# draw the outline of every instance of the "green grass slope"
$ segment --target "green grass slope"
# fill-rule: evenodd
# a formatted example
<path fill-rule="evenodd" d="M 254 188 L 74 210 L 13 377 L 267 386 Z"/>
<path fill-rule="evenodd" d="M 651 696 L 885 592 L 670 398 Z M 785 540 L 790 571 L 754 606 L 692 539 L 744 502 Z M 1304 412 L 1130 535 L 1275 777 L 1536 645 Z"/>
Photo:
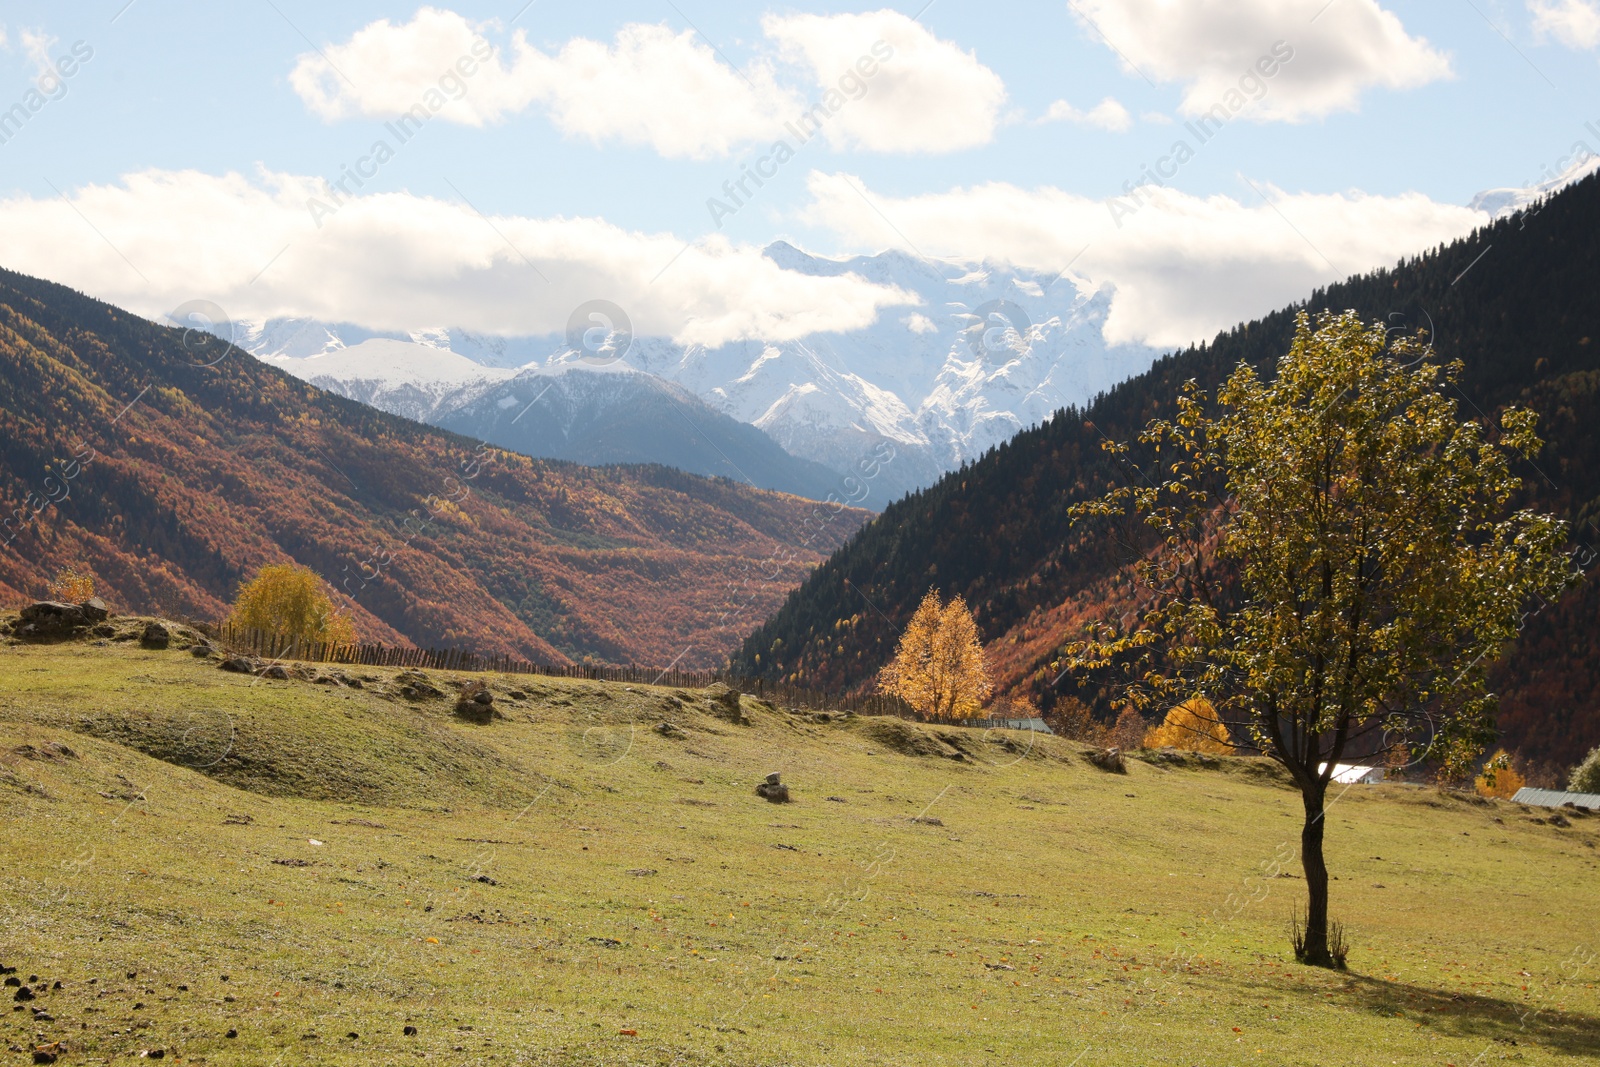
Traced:
<path fill-rule="evenodd" d="M 500 717 L 478 726 L 454 717 L 450 675 L 431 676 L 445 697 L 407 700 L 390 670 L 343 668 L 346 685 L 312 664 L 281 681 L 227 673 L 177 647 L 157 652 L 114 640 L 0 647 L 0 960 L 37 998 L 17 1003 L 5 988 L 0 1044 L 18 1064 L 40 1043 L 65 1042 L 61 1063 L 119 1063 L 150 1049 L 192 1064 L 822 1064 L 1566 1064 L 1600 1059 L 1597 818 L 1550 826 L 1538 812 L 1397 785 L 1352 788 L 1330 810 L 1335 910 L 1353 932 L 1349 973 L 1301 969 L 1285 950 L 1285 922 L 1299 898 L 1297 798 L 1263 761 L 1133 762 L 1126 776 L 1101 772 L 1063 740 L 786 711 L 745 698 L 737 721 L 697 692 L 525 677 L 489 678 Z M 774 769 L 793 787 L 794 803 L 770 805 L 753 786 Z"/>

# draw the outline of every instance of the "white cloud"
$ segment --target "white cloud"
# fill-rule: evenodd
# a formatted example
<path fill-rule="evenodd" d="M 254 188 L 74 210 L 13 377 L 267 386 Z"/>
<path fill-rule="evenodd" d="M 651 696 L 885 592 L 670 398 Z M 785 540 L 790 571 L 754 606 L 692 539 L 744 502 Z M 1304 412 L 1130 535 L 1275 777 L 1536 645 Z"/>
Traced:
<path fill-rule="evenodd" d="M 400 192 L 351 199 L 319 229 L 312 222 L 305 201 L 324 192 L 316 179 L 284 174 L 212 176 L 192 171 L 149 171 L 127 176 L 118 184 L 86 186 L 62 198 L 0 200 L 0 231 L 6 234 L 7 267 L 55 280 L 156 319 L 187 300 L 210 299 L 239 319 L 303 316 L 402 332 L 447 324 L 489 334 L 542 335 L 561 332 L 573 308 L 600 295 L 626 308 L 638 332 L 709 345 L 745 338 L 778 341 L 865 327 L 886 307 L 916 303 L 914 297 L 854 276 L 818 277 L 781 269 L 757 249 L 711 236 L 675 260 L 684 243 L 673 234 L 626 231 L 601 219 L 496 217 L 493 228 L 463 205 Z"/>
<path fill-rule="evenodd" d="M 329 121 L 355 115 L 392 118 L 422 103 L 447 120 L 479 127 L 540 103 L 560 131 L 594 141 L 648 145 L 667 158 L 703 158 L 726 154 L 737 144 L 774 135 L 786 116 L 800 110 L 799 98 L 777 87 L 769 64 L 754 63 L 741 72 L 722 63 L 692 30 L 679 33 L 661 25 L 624 25 L 611 45 L 581 38 L 568 41 L 555 56 L 530 46 L 522 32 L 516 32 L 508 49 L 495 49 L 479 26 L 452 12 L 424 7 L 409 23 L 397 26 L 384 19 L 358 30 L 348 42 L 301 56 L 291 75 L 291 84 L 309 108 Z"/>
<path fill-rule="evenodd" d="M 446 120 L 479 127 L 538 105 L 562 132 L 596 142 L 647 145 L 664 157 L 701 159 L 728 155 L 742 145 L 776 138 L 784 126 L 820 104 L 828 107 L 821 124 L 831 145 L 887 152 L 940 152 L 984 144 L 991 140 L 1006 93 L 998 76 L 962 50 L 896 12 L 764 19 L 762 27 L 783 61 L 808 72 L 803 84 L 780 84 L 775 60 L 762 58 L 737 69 L 724 62 L 694 31 L 640 23 L 624 24 L 611 44 L 577 37 L 547 55 L 517 31 L 506 48 L 496 48 L 485 35 L 490 28 L 447 10 L 423 8 L 405 25 L 382 20 L 364 26 L 346 42 L 300 56 L 289 80 L 310 110 L 330 121 L 358 115 L 391 119 L 421 104 Z"/>
<path fill-rule="evenodd" d="M 1274 203 L 1241 203 L 1227 196 L 1198 197 L 1168 189 L 1153 189 L 1145 205 L 1116 226 L 1105 203 L 1050 187 L 1029 189 L 998 183 L 900 199 L 871 195 L 871 207 L 849 185 L 861 179 L 812 172 L 807 221 L 830 228 L 857 248 L 901 244 L 900 233 L 926 255 L 963 259 L 985 258 L 1049 272 L 1065 269 L 1116 289 L 1105 333 L 1111 343 L 1138 341 L 1164 347 L 1210 339 L 1217 331 L 1303 298 L 1315 288 L 1466 234 L 1489 219 L 1484 212 L 1438 203 L 1418 193 L 1384 197 L 1361 194 L 1283 194 L 1265 187 Z"/>
<path fill-rule="evenodd" d="M 1081 111 L 1062 99 L 1052 103 L 1040 121 L 1045 122 L 1064 121 L 1115 132 L 1124 132 L 1132 126 L 1132 117 L 1125 107 L 1109 95 L 1088 111 Z"/>
<path fill-rule="evenodd" d="M 1257 121 L 1298 121 L 1358 108 L 1361 91 L 1371 87 L 1411 88 L 1450 76 L 1449 58 L 1422 38 L 1410 36 L 1397 17 L 1372 0 L 1192 0 L 1081 0 L 1073 6 L 1092 37 L 1106 41 L 1139 71 L 1154 79 L 1184 83 L 1183 113 L 1197 116 L 1234 95 L 1259 100 L 1245 113 Z M 1271 62 L 1276 44 L 1278 63 Z"/>
<path fill-rule="evenodd" d="M 20 34 L 20 42 L 27 57 L 36 70 L 36 78 L 42 79 L 49 75 L 53 76 L 55 60 L 50 51 L 59 43 L 57 38 L 41 30 L 21 29 Z"/>
<path fill-rule="evenodd" d="M 1534 17 L 1534 30 L 1542 37 L 1552 37 L 1573 48 L 1592 49 L 1600 44 L 1600 6 L 1590 0 L 1527 0 L 1527 7 Z"/>
<path fill-rule="evenodd" d="M 854 80 L 864 86 L 861 97 L 847 102 L 826 126 L 828 139 L 837 147 L 884 152 L 932 153 L 958 150 L 990 143 L 1007 96 L 1001 78 L 956 44 L 939 39 L 919 23 L 898 12 L 887 9 L 865 14 L 765 16 L 761 26 L 786 59 L 807 66 L 820 90 L 836 89 L 851 72 L 877 71 L 869 78 L 857 76 Z M 881 40 L 892 50 L 892 58 L 883 62 L 875 46 Z"/>

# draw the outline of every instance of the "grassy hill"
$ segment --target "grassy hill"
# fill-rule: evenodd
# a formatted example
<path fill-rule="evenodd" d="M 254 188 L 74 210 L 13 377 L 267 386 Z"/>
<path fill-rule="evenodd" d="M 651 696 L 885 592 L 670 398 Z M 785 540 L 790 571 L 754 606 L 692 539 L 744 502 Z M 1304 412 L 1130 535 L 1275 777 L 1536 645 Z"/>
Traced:
<path fill-rule="evenodd" d="M 440 697 L 405 697 L 393 671 L 297 665 L 284 680 L 229 673 L 179 647 L 151 652 L 126 639 L 138 622 L 116 618 L 112 635 L 54 645 L 0 644 L 0 963 L 38 995 L 0 1018 L 0 1048 L 65 1041 L 63 1063 L 120 1062 L 149 1049 L 188 1063 L 825 1064 L 1557 1064 L 1600 1058 L 1600 972 L 1593 918 L 1600 895 L 1600 817 L 1549 825 L 1539 812 L 1399 784 L 1352 788 L 1331 808 L 1334 911 L 1352 930 L 1351 970 L 1343 975 L 1295 966 L 1284 927 L 1303 890 L 1295 874 L 1300 802 L 1264 760 L 1133 761 L 1126 776 L 1100 771 L 1061 739 L 782 710 L 745 698 L 736 714 L 699 692 L 521 676 L 489 679 L 500 718 L 475 726 L 452 715 L 452 676 L 432 673 Z M 767 772 L 781 771 L 795 801 L 771 805 L 752 790 Z"/>
<path fill-rule="evenodd" d="M 1066 409 L 928 488 L 889 506 L 803 583 L 733 657 L 736 670 L 828 690 L 866 686 L 891 655 L 900 632 L 930 587 L 962 596 L 974 607 L 1002 688 L 1029 693 L 1046 709 L 1063 694 L 1049 665 L 1086 620 L 1117 613 L 1128 594 L 1125 568 L 1139 553 L 1100 532 L 1070 527 L 1068 507 L 1124 482 L 1127 473 L 1101 449 L 1106 440 L 1131 441 L 1150 418 L 1169 414 L 1186 379 L 1213 390 L 1241 361 L 1268 368 L 1288 348 L 1297 311 L 1352 309 L 1407 333 L 1426 328 L 1440 359 L 1464 361 L 1459 399 L 1462 418 L 1520 403 L 1539 411 L 1546 450 L 1524 474 L 1527 503 L 1571 520 L 1577 554 L 1587 556 L 1600 539 L 1600 304 L 1592 296 L 1600 280 L 1600 176 L 1592 176 L 1531 209 L 1398 264 L 1311 293 L 1305 301 L 1218 335 L 1211 343 L 1172 354 L 1080 409 Z M 1508 743 L 1545 764 L 1570 765 L 1600 741 L 1600 584 L 1590 581 L 1552 609 L 1536 612 L 1494 681 L 1502 700 L 1501 725 Z M 1102 693 L 1076 692 L 1109 719 L 1116 711 Z"/>
<path fill-rule="evenodd" d="M 54 284 L 0 269 L 0 604 L 43 594 L 48 580 L 66 566 L 89 572 L 108 601 L 123 608 L 219 619 L 243 579 L 265 564 L 294 560 L 325 576 L 367 640 L 512 653 L 539 661 L 572 659 L 717 667 L 742 634 L 868 514 L 654 466 L 592 468 L 530 459 L 326 394 L 204 334 L 162 327 Z"/>

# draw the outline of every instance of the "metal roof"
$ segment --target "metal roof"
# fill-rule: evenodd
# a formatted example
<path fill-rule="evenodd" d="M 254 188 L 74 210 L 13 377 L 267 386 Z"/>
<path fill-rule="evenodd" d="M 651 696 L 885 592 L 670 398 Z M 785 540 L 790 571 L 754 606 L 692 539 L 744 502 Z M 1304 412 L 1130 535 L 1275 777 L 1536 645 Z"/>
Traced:
<path fill-rule="evenodd" d="M 1600 810 L 1600 794 L 1582 793 L 1523 787 L 1512 798 L 1513 802 L 1537 806 L 1552 807 L 1559 807 L 1569 803 L 1582 807 Z"/>

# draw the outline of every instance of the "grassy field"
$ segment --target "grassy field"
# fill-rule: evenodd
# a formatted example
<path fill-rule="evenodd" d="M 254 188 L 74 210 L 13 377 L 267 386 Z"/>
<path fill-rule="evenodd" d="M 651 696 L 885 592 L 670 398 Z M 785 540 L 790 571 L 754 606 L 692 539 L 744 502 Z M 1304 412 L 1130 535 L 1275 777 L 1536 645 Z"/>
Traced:
<path fill-rule="evenodd" d="M 1561 827 L 1532 821 L 1540 812 L 1399 785 L 1354 787 L 1332 807 L 1328 837 L 1335 910 L 1352 932 L 1350 972 L 1300 968 L 1286 949 L 1286 920 L 1298 902 L 1299 800 L 1262 760 L 1224 759 L 1204 767 L 1132 762 L 1127 776 L 1101 772 L 1060 739 L 790 713 L 744 698 L 742 725 L 695 692 L 522 677 L 490 679 L 501 718 L 481 726 L 454 717 L 452 699 L 402 697 L 390 671 L 347 667 L 348 684 L 236 675 L 185 652 L 117 642 L 0 646 L 0 962 L 38 995 L 0 1016 L 5 1062 L 25 1063 L 37 1044 L 64 1041 L 60 1063 L 120 1062 L 147 1049 L 184 1062 L 223 1064 L 1081 1064 L 1447 1064 L 1600 1062 L 1599 818 Z M 752 791 L 767 771 L 781 771 L 795 802 L 769 805 Z"/>

